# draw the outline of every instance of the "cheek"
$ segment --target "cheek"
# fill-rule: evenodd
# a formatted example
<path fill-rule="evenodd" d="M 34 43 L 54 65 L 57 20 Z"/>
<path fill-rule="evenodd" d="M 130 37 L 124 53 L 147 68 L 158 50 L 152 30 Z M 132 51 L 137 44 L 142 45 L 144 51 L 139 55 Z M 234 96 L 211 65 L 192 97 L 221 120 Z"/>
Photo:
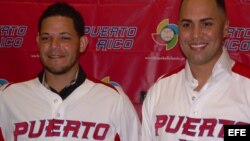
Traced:
<path fill-rule="evenodd" d="M 39 44 L 39 48 L 38 49 L 40 54 L 42 54 L 44 51 L 44 47 L 40 45 Z"/>
<path fill-rule="evenodd" d="M 181 27 L 179 30 L 179 35 L 181 39 L 185 39 L 190 38 L 192 34 L 192 30 L 190 29 L 185 29 Z"/>
<path fill-rule="evenodd" d="M 218 32 L 214 30 L 208 30 L 204 32 L 205 35 L 210 37 L 214 37 L 218 35 L 219 32 Z"/>
<path fill-rule="evenodd" d="M 44 46 L 40 46 L 39 49 L 40 54 L 46 54 L 47 51 L 48 53 L 48 47 Z"/>
<path fill-rule="evenodd" d="M 189 33 L 187 32 L 181 32 L 179 36 L 180 41 L 183 42 L 184 42 L 190 39 L 191 37 Z"/>
<path fill-rule="evenodd" d="M 68 54 L 72 54 L 70 55 L 74 56 L 80 52 L 80 47 L 77 45 L 71 46 L 73 45 L 69 46 L 65 46 L 64 48 L 64 52 L 68 52 Z"/>
<path fill-rule="evenodd" d="M 213 27 L 215 28 L 211 28 L 204 31 L 204 35 L 206 35 L 208 37 L 213 38 L 217 38 L 223 35 L 223 29 L 220 27 Z"/>

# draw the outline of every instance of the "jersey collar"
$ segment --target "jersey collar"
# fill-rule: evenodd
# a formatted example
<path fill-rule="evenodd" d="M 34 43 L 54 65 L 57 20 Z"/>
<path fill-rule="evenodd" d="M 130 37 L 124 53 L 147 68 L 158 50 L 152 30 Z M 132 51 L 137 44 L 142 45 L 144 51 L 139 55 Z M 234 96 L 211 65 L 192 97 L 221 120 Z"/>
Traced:
<path fill-rule="evenodd" d="M 207 82 L 207 85 L 203 87 L 210 87 L 208 86 L 215 83 L 212 82 L 217 82 L 223 78 L 226 76 L 224 75 L 231 75 L 232 73 L 231 69 L 234 64 L 234 62 L 230 57 L 225 47 L 223 47 L 223 51 L 219 59 L 216 63 L 212 71 L 212 75 L 210 77 Z M 186 60 L 185 73 L 186 75 L 185 79 L 186 81 L 192 89 L 193 89 L 198 86 L 198 82 L 193 76 L 191 72 L 190 67 L 187 61 Z"/>
<path fill-rule="evenodd" d="M 40 83 L 48 89 L 54 92 L 55 93 L 56 93 L 60 96 L 61 96 L 62 99 L 65 99 L 78 87 L 86 80 L 86 75 L 82 68 L 81 67 L 80 65 L 79 68 L 79 69 L 74 80 L 72 80 L 70 84 L 65 87 L 59 92 L 58 92 L 47 84 L 44 78 L 45 71 L 43 69 L 38 75 L 38 76 Z"/>

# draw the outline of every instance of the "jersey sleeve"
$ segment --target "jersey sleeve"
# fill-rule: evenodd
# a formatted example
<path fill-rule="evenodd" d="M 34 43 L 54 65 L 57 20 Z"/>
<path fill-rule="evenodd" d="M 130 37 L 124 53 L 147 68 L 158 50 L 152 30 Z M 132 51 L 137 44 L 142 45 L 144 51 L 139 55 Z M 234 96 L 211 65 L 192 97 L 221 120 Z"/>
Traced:
<path fill-rule="evenodd" d="M 0 125 L 0 141 L 5 141 L 3 137 L 3 135 L 2 130 Z"/>
<path fill-rule="evenodd" d="M 2 131 L 3 125 L 3 117 L 1 115 L 3 115 L 1 107 L 2 107 L 1 104 L 2 103 L 1 99 L 2 91 L 0 90 L 0 141 L 5 141 L 3 137 L 3 129 Z"/>
<path fill-rule="evenodd" d="M 154 84 L 148 91 L 145 99 L 143 103 L 142 110 L 142 138 L 141 136 L 142 141 L 151 141 L 155 140 L 153 139 L 155 132 L 155 126 L 154 128 L 155 123 L 153 122 L 154 120 L 153 113 L 155 104 L 157 100 L 157 97 L 155 91 L 152 89 L 156 89 Z"/>
<path fill-rule="evenodd" d="M 0 95 L 1 93 L 1 92 L 7 88 L 10 84 L 11 83 L 5 83 L 7 84 L 0 85 Z"/>
<path fill-rule="evenodd" d="M 118 88 L 119 92 L 121 96 L 121 99 L 119 104 L 121 104 L 120 111 L 120 116 L 118 131 L 119 136 L 121 141 L 140 141 L 141 133 L 141 124 L 137 113 L 133 105 L 130 100 L 127 96 L 122 90 Z"/>
<path fill-rule="evenodd" d="M 0 85 L 0 93 L 1 95 L 1 90 L 2 92 L 5 87 L 5 85 Z"/>

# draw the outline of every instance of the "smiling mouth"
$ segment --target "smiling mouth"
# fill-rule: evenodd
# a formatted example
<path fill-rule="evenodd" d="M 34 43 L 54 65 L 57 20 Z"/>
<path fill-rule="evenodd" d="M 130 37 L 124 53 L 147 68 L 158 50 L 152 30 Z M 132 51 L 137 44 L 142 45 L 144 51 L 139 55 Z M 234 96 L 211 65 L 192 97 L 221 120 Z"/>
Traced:
<path fill-rule="evenodd" d="M 208 44 L 206 43 L 191 43 L 190 45 L 189 43 L 189 48 L 194 51 L 197 52 L 198 51 L 199 52 L 205 49 Z"/>
<path fill-rule="evenodd" d="M 207 44 L 191 44 L 190 47 L 193 48 L 202 48 L 206 47 Z"/>
<path fill-rule="evenodd" d="M 53 59 L 59 59 L 65 57 L 62 55 L 51 55 L 49 56 L 48 57 L 48 58 Z"/>

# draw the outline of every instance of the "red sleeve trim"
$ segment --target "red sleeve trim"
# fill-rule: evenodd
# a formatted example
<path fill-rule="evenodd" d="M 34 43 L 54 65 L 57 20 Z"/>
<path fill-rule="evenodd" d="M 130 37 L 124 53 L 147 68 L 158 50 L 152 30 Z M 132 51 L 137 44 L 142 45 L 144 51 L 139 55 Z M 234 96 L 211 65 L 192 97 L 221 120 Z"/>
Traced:
<path fill-rule="evenodd" d="M 5 141 L 3 137 L 2 131 L 0 126 L 0 141 Z"/>
<path fill-rule="evenodd" d="M 232 70 L 234 72 L 241 75 L 246 77 L 249 78 L 250 78 L 250 67 L 241 63 L 237 62 L 236 62 L 233 67 Z"/>
<path fill-rule="evenodd" d="M 164 78 L 172 75 L 177 73 L 183 69 L 185 68 L 185 64 L 182 64 L 182 65 L 175 68 L 169 72 L 163 75 L 161 78 Z"/>
<path fill-rule="evenodd" d="M 99 83 L 104 85 L 114 90 L 119 93 L 119 92 L 113 85 L 106 83 L 102 82 L 102 81 L 95 78 L 91 76 L 88 76 L 87 78 L 92 81 L 96 83 Z"/>

